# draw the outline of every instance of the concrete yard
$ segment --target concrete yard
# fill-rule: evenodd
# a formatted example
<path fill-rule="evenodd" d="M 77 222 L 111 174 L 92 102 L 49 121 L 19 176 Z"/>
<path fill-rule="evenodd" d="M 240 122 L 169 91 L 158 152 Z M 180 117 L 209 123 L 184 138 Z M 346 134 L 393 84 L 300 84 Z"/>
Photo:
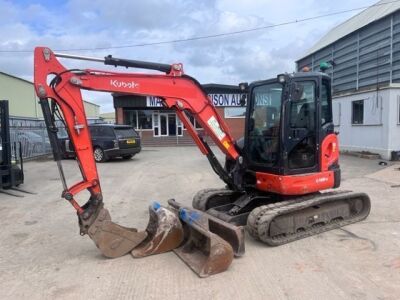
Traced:
<path fill-rule="evenodd" d="M 371 215 L 365 221 L 275 248 L 270 248 L 247 237 L 245 256 L 235 260 L 228 271 L 205 279 L 200 279 L 172 252 L 135 260 L 129 255 L 114 260 L 103 258 L 93 243 L 87 236 L 81 237 L 78 232 L 77 218 L 72 207 L 59 196 L 62 189 L 55 163 L 50 160 L 26 162 L 26 182 L 22 188 L 38 193 L 20 198 L 0 194 L 0 299 L 307 299 L 400 299 L 400 176 L 399 165 L 379 166 L 378 161 L 342 156 L 343 181 L 342 188 L 365 192 L 370 195 L 372 203 Z M 98 165 L 106 206 L 110 211 L 114 221 L 120 224 L 144 229 L 148 218 L 147 205 L 156 200 L 165 204 L 170 197 L 189 205 L 196 190 L 211 187 L 222 187 L 223 184 L 211 169 L 206 158 L 194 147 L 146 149 L 130 161 L 116 160 Z M 65 160 L 64 165 L 69 184 L 79 180 L 79 174 L 74 160 Z"/>

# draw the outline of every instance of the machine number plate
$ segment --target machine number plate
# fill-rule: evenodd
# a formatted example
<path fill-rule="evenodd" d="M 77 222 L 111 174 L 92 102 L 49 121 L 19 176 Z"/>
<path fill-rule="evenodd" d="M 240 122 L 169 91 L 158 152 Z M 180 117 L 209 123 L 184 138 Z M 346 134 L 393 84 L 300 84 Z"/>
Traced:
<path fill-rule="evenodd" d="M 127 142 L 127 144 L 135 144 L 136 142 L 136 140 L 134 139 L 128 139 Z"/>

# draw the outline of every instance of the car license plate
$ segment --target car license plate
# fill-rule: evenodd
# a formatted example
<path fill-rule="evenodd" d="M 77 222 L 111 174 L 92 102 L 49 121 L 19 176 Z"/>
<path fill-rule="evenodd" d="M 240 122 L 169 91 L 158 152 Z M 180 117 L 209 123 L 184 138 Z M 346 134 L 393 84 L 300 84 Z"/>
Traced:
<path fill-rule="evenodd" d="M 128 139 L 127 142 L 127 144 L 135 144 L 136 142 L 136 140 L 134 139 Z"/>

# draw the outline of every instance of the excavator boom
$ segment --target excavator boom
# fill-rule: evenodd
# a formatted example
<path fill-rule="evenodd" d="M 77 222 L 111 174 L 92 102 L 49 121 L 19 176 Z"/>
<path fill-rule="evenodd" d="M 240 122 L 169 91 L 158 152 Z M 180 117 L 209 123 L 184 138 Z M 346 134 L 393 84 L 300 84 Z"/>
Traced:
<path fill-rule="evenodd" d="M 106 257 L 116 257 L 124 255 L 131 251 L 134 257 L 141 257 L 172 250 L 183 242 L 184 230 L 176 211 L 159 206 L 150 208 L 150 219 L 146 231 L 137 231 L 136 229 L 123 227 L 111 221 L 110 213 L 104 207 L 100 182 L 93 154 L 90 134 L 82 98 L 81 90 L 87 90 L 139 95 L 149 95 L 159 97 L 167 108 L 174 109 L 202 153 L 206 155 L 215 171 L 227 185 L 234 189 L 240 189 L 240 183 L 221 166 L 204 139 L 198 135 L 186 114 L 190 113 L 230 161 L 236 162 L 240 156 L 226 125 L 197 81 L 183 73 L 183 66 L 179 63 L 171 65 L 120 59 L 109 56 L 102 59 L 54 53 L 47 47 L 36 47 L 34 57 L 34 81 L 36 92 L 39 97 L 55 159 L 57 163 L 63 185 L 62 197 L 69 201 L 78 213 L 81 236 L 87 234 Z M 66 182 L 61 162 L 61 153 L 58 143 L 55 116 L 59 117 L 64 123 L 74 148 L 83 179 L 69 187 Z M 59 61 L 57 57 L 94 61 L 109 65 L 156 70 L 166 74 L 124 73 L 90 69 L 67 69 Z M 90 199 L 83 205 L 79 204 L 75 196 L 84 190 L 90 191 Z M 238 239 L 243 241 L 243 236 L 238 232 Z M 225 257 L 215 257 L 216 263 Z M 200 232 L 208 232 L 208 228 L 204 227 Z M 226 267 L 230 264 L 231 259 L 227 259 Z M 202 265 L 194 270 L 203 270 Z M 202 271 L 201 276 L 208 275 Z M 224 221 L 220 228 L 224 229 Z M 208 261 L 215 261 L 213 257 Z"/>
<path fill-rule="evenodd" d="M 165 107 L 174 109 L 203 154 L 211 160 L 213 167 L 227 184 L 234 185 L 232 178 L 225 172 L 213 155 L 206 142 L 199 137 L 186 115 L 185 111 L 191 113 L 226 156 L 234 161 L 240 156 L 235 147 L 233 139 L 230 135 L 227 127 L 196 80 L 184 74 L 182 64 L 165 65 L 153 63 L 116 59 L 108 56 L 104 60 L 53 53 L 50 49 L 38 46 L 35 50 L 35 89 L 42 103 L 46 105 L 47 99 L 52 99 L 62 111 L 65 123 L 76 152 L 77 158 L 81 169 L 83 180 L 70 187 L 64 186 L 63 197 L 70 201 L 80 215 L 87 219 L 92 215 L 92 206 L 90 202 L 86 207 L 81 207 L 74 201 L 74 196 L 83 190 L 89 189 L 93 203 L 102 201 L 101 189 L 90 140 L 90 134 L 83 105 L 81 89 L 139 95 L 151 95 L 161 98 Z M 58 61 L 57 56 L 66 58 L 101 61 L 107 64 L 118 66 L 137 67 L 167 71 L 164 75 L 133 73 L 121 73 L 90 69 L 80 70 L 68 70 Z"/>

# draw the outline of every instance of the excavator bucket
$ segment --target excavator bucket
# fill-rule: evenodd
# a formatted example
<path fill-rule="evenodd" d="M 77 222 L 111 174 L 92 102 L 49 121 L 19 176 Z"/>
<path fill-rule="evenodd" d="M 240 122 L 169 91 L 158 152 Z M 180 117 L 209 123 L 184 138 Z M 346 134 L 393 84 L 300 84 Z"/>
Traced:
<path fill-rule="evenodd" d="M 220 273 L 228 269 L 234 257 L 233 250 L 229 243 L 215 234 L 204 228 L 204 223 L 198 222 L 198 216 L 200 215 L 190 213 L 183 208 L 179 210 L 180 218 L 186 224 L 187 236 L 186 240 L 182 246 L 174 250 L 175 253 L 200 277 L 207 277 L 214 274 Z"/>
<path fill-rule="evenodd" d="M 202 211 L 184 206 L 173 199 L 169 199 L 168 203 L 171 207 L 177 211 L 184 209 L 189 214 L 193 217 L 194 216 L 198 215 L 197 222 L 201 222 L 202 226 L 211 232 L 222 238 L 230 244 L 233 250 L 235 258 L 244 255 L 245 251 L 245 231 L 243 226 L 236 226 L 232 224 L 226 222 Z"/>
<path fill-rule="evenodd" d="M 206 214 L 207 218 L 209 230 L 213 233 L 217 235 L 222 238 L 230 244 L 234 252 L 234 256 L 237 257 L 244 255 L 245 251 L 245 235 L 243 226 L 236 226 L 232 224 L 223 221 L 213 216 Z"/>
<path fill-rule="evenodd" d="M 102 208 L 99 212 L 97 217 L 88 230 L 88 234 L 105 257 L 114 258 L 122 256 L 126 254 L 141 243 L 147 237 L 147 233 L 145 231 L 139 232 L 135 229 L 121 226 L 112 222 L 111 217 L 107 209 Z"/>
<path fill-rule="evenodd" d="M 172 199 L 168 201 L 168 202 L 172 208 L 179 212 L 179 218 L 184 222 L 185 240 L 182 246 L 173 251 L 200 277 L 207 277 L 227 270 L 232 262 L 234 255 L 234 251 L 231 244 L 215 233 L 211 232 L 209 224 L 209 220 L 206 214 L 196 210 L 184 207 Z M 240 238 L 236 238 L 236 240 L 240 240 Z"/>
<path fill-rule="evenodd" d="M 149 214 L 150 216 L 148 225 L 146 229 L 147 234 L 147 238 L 143 240 L 143 242 L 131 251 L 132 256 L 136 258 L 170 251 L 180 246 L 184 238 L 184 233 L 182 225 L 177 214 L 163 207 L 159 203 L 155 203 L 149 207 Z"/>

